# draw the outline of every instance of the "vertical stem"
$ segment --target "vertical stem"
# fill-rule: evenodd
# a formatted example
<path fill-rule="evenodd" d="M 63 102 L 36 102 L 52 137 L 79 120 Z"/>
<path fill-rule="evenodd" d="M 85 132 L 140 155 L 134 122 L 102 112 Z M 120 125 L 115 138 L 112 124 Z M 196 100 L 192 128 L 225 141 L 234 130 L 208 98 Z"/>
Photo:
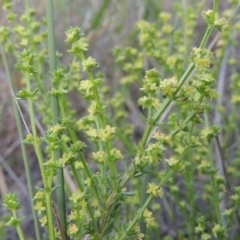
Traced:
<path fill-rule="evenodd" d="M 35 229 L 36 239 L 39 240 L 41 239 L 40 228 L 37 212 L 33 210 L 33 203 L 32 199 L 34 198 L 34 191 L 31 173 L 30 170 L 29 162 L 28 161 L 26 148 L 23 142 L 24 139 L 23 130 L 19 113 L 18 112 L 15 101 L 12 96 L 12 103 L 14 111 L 14 115 L 16 120 L 19 138 L 20 138 L 20 143 L 22 154 L 24 165 L 27 182 L 30 199 L 31 208 L 33 216 L 34 224 Z M 8 61 L 2 43 L 0 46 L 1 50 L 1 54 L 3 59 L 4 67 L 6 72 L 8 83 L 11 89 L 13 90 L 13 86 L 12 75 L 11 77 Z"/>
<path fill-rule="evenodd" d="M 38 138 L 37 133 L 35 122 L 33 107 L 33 102 L 31 98 L 29 98 L 28 101 L 29 114 L 34 142 L 34 147 L 37 157 L 43 181 L 44 187 L 46 194 L 45 198 L 47 207 L 46 209 L 47 213 L 47 222 L 48 226 L 49 238 L 50 240 L 54 240 L 55 238 L 54 234 L 55 236 L 53 225 L 53 216 L 51 198 L 51 193 L 47 193 L 52 190 L 50 190 L 48 184 L 48 177 L 46 174 L 44 166 L 44 160 L 43 155 L 41 149 L 41 143 Z M 30 78 L 29 73 L 25 73 L 25 78 L 28 92 L 29 91 L 31 91 Z"/>
<path fill-rule="evenodd" d="M 53 1 L 51 0 L 47 0 L 47 18 L 48 40 L 48 48 L 49 62 L 49 66 L 50 72 L 51 72 L 55 71 L 57 67 L 56 58 L 55 39 L 54 22 L 54 14 Z M 59 167 L 58 172 L 56 177 L 57 183 L 60 187 L 56 190 L 57 196 L 57 207 L 61 226 L 65 235 L 65 238 L 67 238 L 66 212 L 65 209 L 66 209 L 65 200 L 64 182 L 63 169 Z M 58 123 L 58 119 L 60 115 L 59 110 L 58 97 L 56 96 L 51 96 L 51 102 L 53 126 L 54 125 Z M 54 159 L 55 161 L 60 158 L 61 158 L 61 150 L 56 150 L 54 153 Z"/>
<path fill-rule="evenodd" d="M 16 227 L 17 232 L 20 240 L 25 240 L 22 229 L 21 230 L 20 224 L 20 222 Z M 13 212 L 13 215 L 15 219 L 17 219 L 17 215 L 16 210 L 11 211 Z"/>
<path fill-rule="evenodd" d="M 221 215 L 220 202 L 219 197 L 220 199 L 219 192 L 219 191 L 216 180 L 215 179 L 215 173 L 212 173 L 211 176 L 211 182 L 213 194 L 213 198 L 215 209 L 215 211 L 218 223 L 221 226 L 223 226 L 223 221 Z M 212 147 L 210 142 L 209 144 L 209 150 L 208 154 L 211 165 L 211 168 L 215 168 L 215 166 L 213 152 Z M 208 128 L 210 126 L 209 121 L 208 115 L 206 112 L 204 114 L 205 124 Z"/>

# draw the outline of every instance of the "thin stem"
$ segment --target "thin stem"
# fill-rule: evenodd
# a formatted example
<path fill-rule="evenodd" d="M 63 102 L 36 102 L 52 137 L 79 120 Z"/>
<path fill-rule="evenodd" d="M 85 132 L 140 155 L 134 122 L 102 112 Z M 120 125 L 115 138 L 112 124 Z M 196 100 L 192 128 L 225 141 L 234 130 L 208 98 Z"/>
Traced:
<path fill-rule="evenodd" d="M 12 104 L 14 111 L 14 115 L 16 120 L 19 138 L 20 138 L 20 143 L 22 154 L 24 165 L 27 182 L 30 200 L 31 208 L 33 216 L 34 224 L 35 229 L 36 239 L 39 240 L 41 239 L 40 228 L 37 212 L 33 210 L 33 203 L 32 199 L 34 198 L 34 190 L 33 183 L 28 160 L 26 148 L 25 144 L 23 142 L 24 138 L 22 125 L 21 120 L 19 113 L 17 109 L 15 100 L 12 97 Z M 10 73 L 10 70 L 7 58 L 2 43 L 0 46 L 1 50 L 1 54 L 3 59 L 4 66 L 7 76 L 8 83 L 11 89 L 13 90 L 13 84 L 12 77 Z"/>
<path fill-rule="evenodd" d="M 82 185 L 81 180 L 80 180 L 76 169 L 74 164 L 72 164 L 72 170 L 75 178 L 77 182 L 79 187 L 81 190 L 82 191 L 84 191 L 84 187 Z M 91 207 L 88 202 L 87 205 L 88 211 L 93 222 L 95 222 L 95 219 L 92 208 Z"/>
<path fill-rule="evenodd" d="M 57 67 L 56 58 L 55 38 L 54 15 L 53 1 L 51 0 L 47 0 L 47 16 L 48 42 L 48 46 L 49 64 L 50 72 L 51 72 L 55 71 Z M 64 180 L 63 169 L 59 167 L 56 178 L 57 182 L 57 185 L 61 186 L 56 190 L 57 196 L 57 206 L 59 217 L 63 231 L 65 235 L 65 238 L 67 238 L 67 224 L 66 213 L 65 209 L 66 209 L 65 199 Z M 52 114 L 53 118 L 52 119 L 53 125 L 57 124 L 60 114 L 58 101 L 58 97 L 56 96 L 51 96 L 51 102 Z M 56 161 L 60 158 L 62 154 L 60 149 L 54 152 L 54 160 Z"/>
<path fill-rule="evenodd" d="M 55 238 L 54 223 L 53 219 L 52 202 L 51 195 L 51 191 L 50 189 L 46 189 L 50 191 L 48 192 L 47 190 L 45 193 L 46 204 L 47 212 L 47 221 L 48 229 L 49 239 L 51 240 L 55 240 Z"/>
<path fill-rule="evenodd" d="M 120 237 L 118 240 L 124 240 L 128 233 L 135 225 L 139 220 L 142 217 L 143 213 L 147 207 L 154 197 L 151 193 L 143 205 L 138 211 L 135 217 L 130 223 L 128 227 Z M 158 185 L 158 188 L 161 188 L 168 180 L 174 173 L 175 171 L 171 169 L 170 169 L 163 178 Z M 179 159 L 178 163 L 180 164 L 186 152 L 189 148 L 189 146 L 187 146 L 183 151 Z"/>
<path fill-rule="evenodd" d="M 98 199 L 100 198 L 98 190 L 96 187 L 95 182 L 90 171 L 86 162 L 86 160 L 83 154 L 81 153 L 80 152 L 80 157 L 82 164 L 83 162 L 84 169 L 87 175 L 91 180 L 91 181 L 93 184 L 93 188 L 95 195 L 97 198 Z M 63 118 L 67 118 L 64 104 L 64 100 L 63 96 L 60 96 L 59 99 L 59 104 L 62 117 Z M 75 133 L 72 128 L 71 128 L 68 124 L 67 129 L 72 142 L 74 143 L 75 142 L 78 140 Z M 71 164 L 72 169 L 75 168 L 74 164 Z M 76 174 L 78 177 L 77 171 Z M 59 89 L 60 91 L 60 87 L 59 85 Z"/>
<path fill-rule="evenodd" d="M 29 113 L 32 130 L 34 142 L 34 147 L 38 160 L 41 173 L 45 190 L 46 191 L 51 191 L 48 189 L 52 187 L 50 186 L 49 188 L 48 183 L 48 178 L 45 171 L 44 165 L 44 161 L 41 149 L 41 143 L 37 135 L 37 133 L 34 116 L 33 106 L 33 102 L 31 98 L 29 98 L 28 101 Z M 46 193 L 47 216 L 47 219 L 49 235 L 50 240 L 54 240 L 55 236 L 54 235 L 54 228 L 52 228 L 53 224 L 53 218 L 52 207 L 51 198 L 48 196 L 51 194 Z M 29 73 L 25 73 L 25 78 L 27 86 L 27 90 L 31 92 L 30 78 Z"/>
<path fill-rule="evenodd" d="M 219 195 L 219 191 L 215 177 L 215 173 L 212 173 L 211 176 L 211 182 L 213 194 L 213 203 L 215 207 L 215 210 L 217 218 L 218 224 L 221 226 L 223 226 L 223 221 L 222 221 L 220 205 Z M 212 167 L 214 170 L 215 166 L 213 152 L 211 144 L 209 144 L 209 150 L 208 154 L 211 165 L 211 169 Z M 205 124 L 208 128 L 210 126 L 209 121 L 208 115 L 206 112 L 204 114 Z"/>
<path fill-rule="evenodd" d="M 192 63 L 191 63 L 179 81 L 179 83 L 176 91 L 174 95 L 175 96 L 176 96 L 178 92 L 179 92 L 183 85 L 194 70 L 195 69 L 195 65 Z M 157 111 L 153 117 L 153 123 L 155 123 L 156 124 L 160 118 L 171 102 L 171 101 L 168 97 L 163 103 L 161 108 Z M 147 124 L 142 140 L 140 143 L 139 147 L 145 147 L 145 145 L 148 141 L 149 137 L 154 126 L 154 124 L 150 126 L 151 125 Z M 129 180 L 130 180 L 134 173 L 134 166 L 132 163 L 128 171 L 125 175 L 122 181 L 121 186 L 124 187 Z M 205 33 L 202 41 L 200 45 L 200 48 L 204 48 L 208 40 L 210 35 L 212 32 L 212 27 L 208 27 Z M 216 5 L 214 5 L 215 7 L 215 11 L 216 9 Z M 218 0 L 215 0 L 214 4 L 215 2 Z"/>
<path fill-rule="evenodd" d="M 123 235 L 117 240 L 124 240 L 127 236 L 128 232 L 134 227 L 141 217 L 142 217 L 143 213 L 151 201 L 154 197 L 153 195 L 149 195 L 149 196 L 142 207 L 138 210 L 137 214 L 134 219 L 135 220 L 132 220 L 128 227 L 124 232 Z M 168 171 L 158 186 L 161 187 L 165 184 L 175 171 L 171 170 L 169 171 Z"/>
<path fill-rule="evenodd" d="M 20 226 L 20 225 L 19 223 L 16 227 L 17 232 L 20 240 L 25 240 L 23 232 Z M 17 215 L 16 210 L 13 210 L 12 212 L 15 219 L 17 219 Z"/>
<path fill-rule="evenodd" d="M 116 192 L 117 186 L 117 173 L 115 164 L 112 160 L 111 162 L 110 146 L 110 142 L 107 142 L 103 145 L 105 145 L 105 149 L 107 154 L 108 164 L 112 175 L 113 187 L 115 192 Z M 94 88 L 94 95 L 97 106 L 98 109 L 100 113 L 98 116 L 97 125 L 96 123 L 97 127 L 99 122 L 100 127 L 104 129 L 106 128 L 105 118 L 104 117 L 102 113 L 103 113 L 103 108 L 99 95 L 98 91 Z M 94 80 L 93 74 L 91 70 L 87 70 L 87 74 L 89 78 L 89 79 L 93 84 Z M 80 57 L 82 61 L 87 60 L 82 52 L 80 55 Z M 103 174 L 104 174 L 103 168 L 101 168 L 101 174 L 103 178 L 102 179 L 104 178 Z M 101 144 L 102 144 L 100 140 L 99 142 L 99 146 L 101 147 L 100 143 Z M 98 129 L 99 131 L 99 126 Z"/>

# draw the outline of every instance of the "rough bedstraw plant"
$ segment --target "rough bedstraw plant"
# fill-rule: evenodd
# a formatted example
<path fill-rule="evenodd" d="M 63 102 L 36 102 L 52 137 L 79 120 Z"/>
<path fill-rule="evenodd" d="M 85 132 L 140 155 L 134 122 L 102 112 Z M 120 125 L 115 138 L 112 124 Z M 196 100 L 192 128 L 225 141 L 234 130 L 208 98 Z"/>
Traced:
<path fill-rule="evenodd" d="M 41 173 L 42 185 L 37 187 L 33 194 L 30 176 L 28 183 L 34 218 L 37 239 L 120 239 L 226 239 L 230 236 L 234 239 L 235 230 L 239 232 L 238 209 L 240 202 L 240 191 L 238 186 L 235 191 L 229 188 L 225 173 L 221 174 L 214 160 L 213 148 L 211 142 L 216 139 L 221 131 L 219 127 L 211 126 L 209 121 L 210 101 L 218 97 L 213 87 L 217 79 L 212 74 L 215 61 L 214 54 L 206 46 L 214 29 L 224 33 L 223 42 L 230 35 L 226 19 L 218 14 L 219 0 L 215 0 L 212 10 L 203 11 L 202 16 L 208 26 L 198 47 L 191 47 L 198 12 L 202 9 L 204 1 L 196 7 L 187 7 L 186 1 L 175 5 L 175 10 L 181 20 L 183 31 L 178 30 L 178 24 L 171 22 L 171 14 L 163 12 L 159 14 L 160 29 L 156 23 L 141 21 L 137 24 L 141 51 L 137 48 L 129 47 L 125 49 L 118 47 L 113 50 L 116 60 L 127 74 L 121 81 L 121 86 L 116 94 L 109 100 L 109 90 L 105 86 L 103 77 L 94 71 L 99 65 L 95 59 L 87 54 L 89 45 L 79 27 L 70 28 L 66 33 L 66 42 L 73 59 L 69 67 L 63 67 L 57 57 L 54 42 L 54 30 L 52 1 L 48 1 L 47 33 L 43 23 L 35 20 L 35 11 L 30 8 L 26 0 L 26 11 L 20 18 L 21 24 L 18 24 L 17 17 L 13 11 L 11 1 L 5 0 L 3 6 L 8 12 L 8 19 L 13 25 L 13 31 L 7 27 L 0 27 L 1 53 L 11 88 L 14 89 L 11 79 L 9 59 L 11 55 L 18 57 L 16 67 L 22 72 L 25 88 L 19 91 L 15 98 L 27 101 L 31 130 L 26 127 L 28 134 L 23 142 L 34 147 Z M 124 105 L 136 107 L 129 90 L 132 84 L 138 85 L 141 93 L 138 103 L 141 108 L 141 116 L 137 110 L 137 115 L 146 125 L 144 132 L 140 139 L 132 141 L 133 129 L 127 120 L 127 112 Z M 23 218 L 19 219 L 16 211 L 21 207 L 15 194 L 9 194 L 4 197 L 4 205 L 14 214 L 7 225 L 16 227 L 20 240 L 25 239 L 21 226 Z M 67 98 L 68 91 L 78 89 L 87 104 L 88 115 L 76 120 Z M 68 185 L 64 186 L 63 168 L 77 184 L 77 191 L 71 192 Z M 45 130 L 37 129 L 36 112 L 41 113 Z M 50 62 L 51 87 L 44 80 L 50 77 L 43 65 Z M 228 208 L 223 206 L 224 192 L 231 201 Z M 10 34 L 17 34 L 19 44 L 12 44 Z M 163 227 L 170 224 L 174 226 L 167 234 L 162 232 Z M 206 183 L 201 186 L 195 186 L 197 177 Z M 43 232 L 39 228 L 38 217 L 42 227 L 46 228 L 45 237 L 41 236 Z M 165 116 L 174 103 L 175 107 L 166 121 Z M 239 75 L 234 76 L 233 85 L 239 85 Z M 166 224 L 160 215 L 166 215 L 170 218 Z M 237 94 L 232 97 L 232 103 L 239 102 Z M 237 1 L 232 1 L 232 12 L 237 6 Z M 48 52 L 43 46 L 48 36 Z M 55 205 L 55 191 L 57 191 L 57 209 Z M 147 67 L 143 77 L 144 63 Z M 27 160 L 25 170 L 29 173 Z M 20 120 L 16 110 L 16 119 Z M 19 132 L 23 131 L 19 123 Z M 234 59 L 230 62 L 235 66 Z M 51 100 L 52 108 L 48 107 Z M 54 183 L 55 175 L 58 180 Z M 234 12 L 227 17 L 234 16 Z"/>

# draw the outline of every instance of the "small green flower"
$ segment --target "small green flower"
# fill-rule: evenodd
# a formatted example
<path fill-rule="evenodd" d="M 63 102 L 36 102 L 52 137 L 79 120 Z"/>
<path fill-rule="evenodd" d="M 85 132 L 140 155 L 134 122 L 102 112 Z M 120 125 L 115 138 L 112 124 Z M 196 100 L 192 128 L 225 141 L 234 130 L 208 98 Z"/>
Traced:
<path fill-rule="evenodd" d="M 86 95 L 84 96 L 88 96 L 90 94 L 94 87 L 94 83 L 93 85 L 92 81 L 88 80 L 84 80 L 80 82 L 80 86 L 79 89 L 81 91 Z"/>
<path fill-rule="evenodd" d="M 207 233 L 204 233 L 202 234 L 200 239 L 203 240 L 210 240 L 211 239 L 211 235 Z"/>
<path fill-rule="evenodd" d="M 5 224 L 10 227 L 15 227 L 19 226 L 21 222 L 24 218 L 20 219 L 13 216 L 12 216 L 8 222 Z"/>
<path fill-rule="evenodd" d="M 20 38 L 25 37 L 29 36 L 28 35 L 28 34 L 25 28 L 21 25 L 17 25 L 14 29 L 14 31 Z"/>
<path fill-rule="evenodd" d="M 224 210 L 223 215 L 230 217 L 233 217 L 235 213 L 235 209 L 233 208 L 228 208 L 230 209 L 225 209 L 225 212 Z"/>
<path fill-rule="evenodd" d="M 199 172 L 203 174 L 208 174 L 216 172 L 214 171 L 216 170 L 211 167 L 211 163 L 210 162 L 206 160 L 202 160 L 200 164 L 199 164 L 197 168 Z"/>
<path fill-rule="evenodd" d="M 83 35 L 81 32 L 81 29 L 77 27 L 73 28 L 71 27 L 70 29 L 65 32 L 66 33 L 66 37 L 67 37 L 65 41 L 66 41 L 67 44 L 72 44 L 80 39 Z"/>
<path fill-rule="evenodd" d="M 147 225 L 147 227 L 149 227 L 154 226 L 156 222 L 155 223 L 155 219 L 156 218 L 152 217 L 152 212 L 147 209 L 145 209 L 144 213 L 143 211 L 143 216 L 145 221 Z"/>
<path fill-rule="evenodd" d="M 239 193 L 236 193 L 234 194 L 230 197 L 236 207 L 239 207 L 240 203 L 240 197 Z"/>
<path fill-rule="evenodd" d="M 44 201 L 44 199 L 43 199 L 36 201 L 36 202 L 33 208 L 33 209 L 38 212 L 39 216 L 43 211 L 44 213 L 46 211 L 46 207 Z"/>
<path fill-rule="evenodd" d="M 18 62 L 16 65 L 16 68 L 26 73 L 35 73 L 36 71 L 34 64 L 34 61 L 35 55 L 30 52 L 30 50 L 26 50 L 26 48 L 24 51 L 19 53 Z"/>
<path fill-rule="evenodd" d="M 203 18 L 208 25 L 213 25 L 216 18 L 218 18 L 218 14 L 213 12 L 213 10 L 206 10 L 208 11 L 203 11 L 202 15 L 203 17 Z M 212 15 L 215 14 L 214 16 Z"/>
<path fill-rule="evenodd" d="M 160 84 L 160 88 L 162 92 L 162 94 L 169 98 L 173 98 L 175 93 L 176 92 L 178 83 L 176 78 L 175 77 L 168 79 L 164 79 Z"/>
<path fill-rule="evenodd" d="M 140 98 L 138 102 L 140 106 L 141 105 L 143 108 L 143 109 L 151 107 L 155 109 L 157 109 L 161 106 L 160 102 L 158 98 L 154 98 L 149 96 L 150 97 L 145 96 L 141 98 Z"/>
<path fill-rule="evenodd" d="M 134 230 L 134 234 L 136 234 L 137 240 L 142 240 L 143 239 L 145 235 L 142 233 L 141 233 L 139 225 L 136 224 L 133 229 Z"/>
<path fill-rule="evenodd" d="M 34 145 L 34 139 L 32 134 L 28 134 L 26 137 L 26 140 L 25 138 L 24 143 L 31 145 Z"/>
<path fill-rule="evenodd" d="M 7 209 L 10 210 L 14 211 L 20 209 L 21 207 L 20 208 L 20 203 L 17 197 L 16 193 L 10 193 L 6 195 L 4 195 L 3 203 L 4 207 L 5 205 Z"/>
<path fill-rule="evenodd" d="M 68 152 L 69 153 L 64 152 L 62 158 L 61 157 L 58 161 L 58 165 L 57 163 L 56 168 L 59 164 L 62 168 L 63 167 L 68 164 L 71 164 L 77 160 L 76 155 L 76 153 Z"/>
<path fill-rule="evenodd" d="M 161 12 L 159 15 L 159 19 L 164 23 L 168 22 L 171 18 L 171 14 L 170 14 L 166 12 Z"/>
<path fill-rule="evenodd" d="M 41 200 L 45 199 L 45 193 L 44 195 L 43 191 L 37 191 L 35 194 L 34 199 L 41 199 Z"/>
<path fill-rule="evenodd" d="M 157 131 L 156 130 L 153 134 L 152 138 L 156 139 L 156 140 L 165 145 L 170 145 L 171 147 L 171 137 L 162 133 L 161 133 Z"/>
<path fill-rule="evenodd" d="M 99 134 L 96 129 L 95 129 L 91 127 L 90 127 L 88 131 L 86 131 L 87 136 L 93 141 L 98 141 L 99 139 Z"/>
<path fill-rule="evenodd" d="M 203 229 L 202 225 L 198 224 L 195 228 L 196 233 L 203 233 L 204 231 L 204 227 Z"/>
<path fill-rule="evenodd" d="M 47 135 L 53 136 L 57 136 L 61 135 L 65 130 L 67 128 L 57 123 L 56 125 L 49 127 L 47 131 Z"/>
<path fill-rule="evenodd" d="M 42 228 L 43 227 L 47 225 L 47 216 L 45 215 L 41 218 L 39 219 L 41 220 L 39 220 L 41 224 Z"/>
<path fill-rule="evenodd" d="M 163 193 L 163 189 L 158 187 L 156 184 L 152 183 L 148 183 L 148 188 L 146 192 L 147 193 L 151 194 L 155 197 L 159 197 L 162 198 L 164 194 Z"/>
<path fill-rule="evenodd" d="M 74 192 L 76 193 L 72 193 L 71 197 L 69 197 L 69 199 L 72 203 L 76 204 L 84 200 L 86 196 L 85 192 Z"/>
<path fill-rule="evenodd" d="M 225 18 L 219 18 L 215 20 L 214 23 L 214 27 L 218 29 L 220 32 L 224 32 L 227 28 L 228 30 L 228 27 L 227 22 Z"/>
<path fill-rule="evenodd" d="M 91 70 L 96 67 L 98 66 L 98 64 L 94 58 L 90 57 L 89 56 L 86 60 L 82 61 L 82 63 L 83 71 L 87 71 Z"/>
<path fill-rule="evenodd" d="M 0 43 L 4 43 L 8 41 L 7 40 L 11 37 L 10 36 L 11 33 L 9 28 L 5 27 L 2 27 L 1 25 L 0 30 Z"/>
<path fill-rule="evenodd" d="M 199 70 L 203 69 L 207 69 L 211 67 L 210 66 L 214 61 L 213 53 L 209 50 L 205 48 L 195 48 L 197 47 L 193 48 L 192 60 L 195 65 L 195 67 Z"/>
<path fill-rule="evenodd" d="M 76 220 L 77 216 L 77 213 L 75 211 L 71 211 L 70 215 L 68 217 L 70 221 Z"/>
<path fill-rule="evenodd" d="M 16 96 L 16 99 L 22 99 L 20 100 L 29 99 L 34 99 L 34 96 L 37 94 L 38 90 L 39 89 L 36 89 L 32 91 L 25 89 L 21 89 L 23 90 L 20 90 Z"/>
<path fill-rule="evenodd" d="M 71 146 L 71 150 L 73 153 L 77 153 L 81 152 L 87 147 L 85 143 L 81 141 L 78 141 L 74 142 Z"/>
<path fill-rule="evenodd" d="M 96 152 L 93 152 L 92 155 L 92 159 L 96 162 L 101 163 L 99 164 L 104 163 L 106 162 L 106 155 L 104 151 L 100 151 Z"/>
<path fill-rule="evenodd" d="M 77 57 L 78 57 L 84 52 L 88 50 L 88 44 L 85 38 L 80 38 L 80 39 L 72 44 L 72 48 L 69 50 L 67 51 L 70 53 L 76 56 Z"/>
<path fill-rule="evenodd" d="M 71 224 L 68 229 L 68 232 L 70 236 L 71 237 L 77 236 L 76 235 L 79 230 L 79 229 L 76 224 Z"/>
<path fill-rule="evenodd" d="M 13 5 L 12 0 L 4 0 L 3 3 L 3 7 L 2 5 L 3 9 L 3 10 L 7 11 L 5 10 L 11 10 Z"/>
<path fill-rule="evenodd" d="M 123 157 L 120 150 L 115 148 L 111 149 L 110 153 L 112 161 L 114 162 L 119 160 L 123 159 Z"/>
<path fill-rule="evenodd" d="M 64 68 L 57 68 L 52 74 L 52 80 L 53 84 L 58 86 L 61 81 L 65 80 L 67 76 Z"/>
<path fill-rule="evenodd" d="M 212 228 L 213 235 L 217 238 L 223 239 L 221 238 L 226 237 L 226 229 L 222 226 L 221 226 L 218 224 L 213 227 L 215 228 Z"/>
<path fill-rule="evenodd" d="M 159 72 L 155 69 L 151 69 L 151 70 L 146 71 L 146 74 L 143 80 L 143 87 L 139 89 L 143 91 L 148 95 L 150 95 L 156 93 L 159 89 L 160 79 L 161 81 Z"/>
<path fill-rule="evenodd" d="M 167 164 L 170 168 L 173 168 L 178 167 L 180 162 L 179 161 L 179 160 L 173 157 L 170 158 L 165 160 Z"/>
<path fill-rule="evenodd" d="M 106 129 L 101 129 L 99 133 L 99 139 L 104 142 L 108 142 L 114 139 L 116 130 L 116 127 L 112 127 L 109 125 L 108 125 L 104 128 Z"/>

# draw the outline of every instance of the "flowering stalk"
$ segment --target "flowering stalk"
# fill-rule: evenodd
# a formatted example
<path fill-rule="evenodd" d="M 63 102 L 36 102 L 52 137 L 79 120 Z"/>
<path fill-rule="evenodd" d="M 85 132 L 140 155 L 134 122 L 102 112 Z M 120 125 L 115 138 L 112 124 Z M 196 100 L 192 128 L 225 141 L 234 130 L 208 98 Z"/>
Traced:
<path fill-rule="evenodd" d="M 167 98 L 162 104 L 161 106 L 154 115 L 151 121 L 148 121 L 147 124 L 146 128 L 144 132 L 143 137 L 139 145 L 139 147 L 145 147 L 146 144 L 154 126 L 155 126 L 160 118 L 171 102 L 171 99 Z M 191 75 L 195 68 L 195 64 L 191 63 L 179 81 L 177 88 L 174 94 L 174 96 L 176 96 L 190 75 Z M 121 186 L 124 187 L 129 180 L 133 177 L 135 171 L 133 163 L 129 169 L 122 181 Z M 202 41 L 199 48 L 202 49 L 204 48 L 210 35 L 211 34 L 213 29 L 212 27 L 208 26 L 208 27 L 205 33 Z M 214 13 L 216 13 L 217 9 L 217 4 L 218 0 L 214 0 Z"/>
<path fill-rule="evenodd" d="M 20 240 L 25 240 L 22 229 L 21 228 L 20 224 L 23 219 L 24 218 L 20 219 L 17 216 L 17 210 L 20 209 L 20 204 L 18 199 L 17 198 L 16 194 L 8 194 L 4 196 L 3 205 L 5 205 L 8 210 L 12 211 L 13 216 L 10 219 L 6 224 L 7 225 L 11 227 L 15 227 L 17 230 L 18 235 Z"/>
<path fill-rule="evenodd" d="M 23 142 L 24 138 L 23 135 L 23 131 L 20 116 L 17 109 L 16 104 L 13 98 L 12 99 L 12 103 L 14 110 L 15 120 L 16 118 L 18 132 L 20 140 L 21 148 L 23 159 L 28 188 L 30 197 L 30 201 L 32 207 L 34 223 L 36 234 L 36 236 L 37 240 L 40 240 L 40 228 L 38 219 L 37 214 L 33 209 L 33 203 L 31 199 L 33 199 L 34 195 L 33 185 L 30 171 L 30 167 L 28 163 L 26 148 Z M 7 57 L 4 50 L 3 43 L 1 43 L 1 52 L 3 59 L 5 70 L 7 74 L 8 82 L 11 89 L 13 90 L 13 84 L 12 77 L 10 73 L 9 65 L 7 59 Z"/>
<path fill-rule="evenodd" d="M 150 194 L 149 196 L 143 205 L 138 211 L 135 217 L 130 223 L 128 227 L 120 237 L 118 240 L 123 240 L 127 237 L 128 233 L 136 224 L 143 215 L 143 213 L 147 207 L 154 197 L 157 197 L 153 194 Z M 183 152 L 175 164 L 174 168 L 173 168 L 168 171 L 167 172 L 161 181 L 157 186 L 157 189 L 161 189 L 161 188 L 169 179 L 174 173 L 175 171 L 174 169 L 176 168 L 177 169 L 180 165 L 183 158 L 186 152 L 189 148 L 191 146 L 187 146 L 184 150 Z"/>
<path fill-rule="evenodd" d="M 56 65 L 56 60 L 55 39 L 54 14 L 53 1 L 51 0 L 47 0 L 47 10 L 48 42 L 49 66 L 51 72 L 55 71 L 57 66 Z M 59 167 L 58 172 L 56 177 L 57 181 L 58 189 L 56 190 L 57 194 L 57 207 L 60 220 L 62 228 L 66 239 L 67 235 L 66 213 L 65 208 L 66 210 L 65 197 L 64 182 L 63 169 Z M 58 98 L 57 96 L 52 95 L 51 98 L 52 115 L 53 117 L 52 119 L 53 125 L 57 124 L 60 116 Z M 57 161 L 60 157 L 61 159 L 61 151 L 62 150 L 58 149 L 54 151 L 54 160 Z"/>
<path fill-rule="evenodd" d="M 17 96 L 18 99 L 27 99 L 28 103 L 29 113 L 32 131 L 32 134 L 28 135 L 25 141 L 26 142 L 33 145 L 37 156 L 42 177 L 43 181 L 44 188 L 46 192 L 47 217 L 47 221 L 49 234 L 49 238 L 52 240 L 54 239 L 53 215 L 52 211 L 51 194 L 51 186 L 48 185 L 48 177 L 45 170 L 44 165 L 44 160 L 41 148 L 41 139 L 38 137 L 37 132 L 36 125 L 34 117 L 33 103 L 33 99 L 38 90 L 31 91 L 30 74 L 33 74 L 35 72 L 35 68 L 33 64 L 34 56 L 28 51 L 24 50 L 23 52 L 19 54 L 19 61 L 17 65 L 18 69 L 22 70 L 24 73 L 27 88 L 20 91 Z"/>

